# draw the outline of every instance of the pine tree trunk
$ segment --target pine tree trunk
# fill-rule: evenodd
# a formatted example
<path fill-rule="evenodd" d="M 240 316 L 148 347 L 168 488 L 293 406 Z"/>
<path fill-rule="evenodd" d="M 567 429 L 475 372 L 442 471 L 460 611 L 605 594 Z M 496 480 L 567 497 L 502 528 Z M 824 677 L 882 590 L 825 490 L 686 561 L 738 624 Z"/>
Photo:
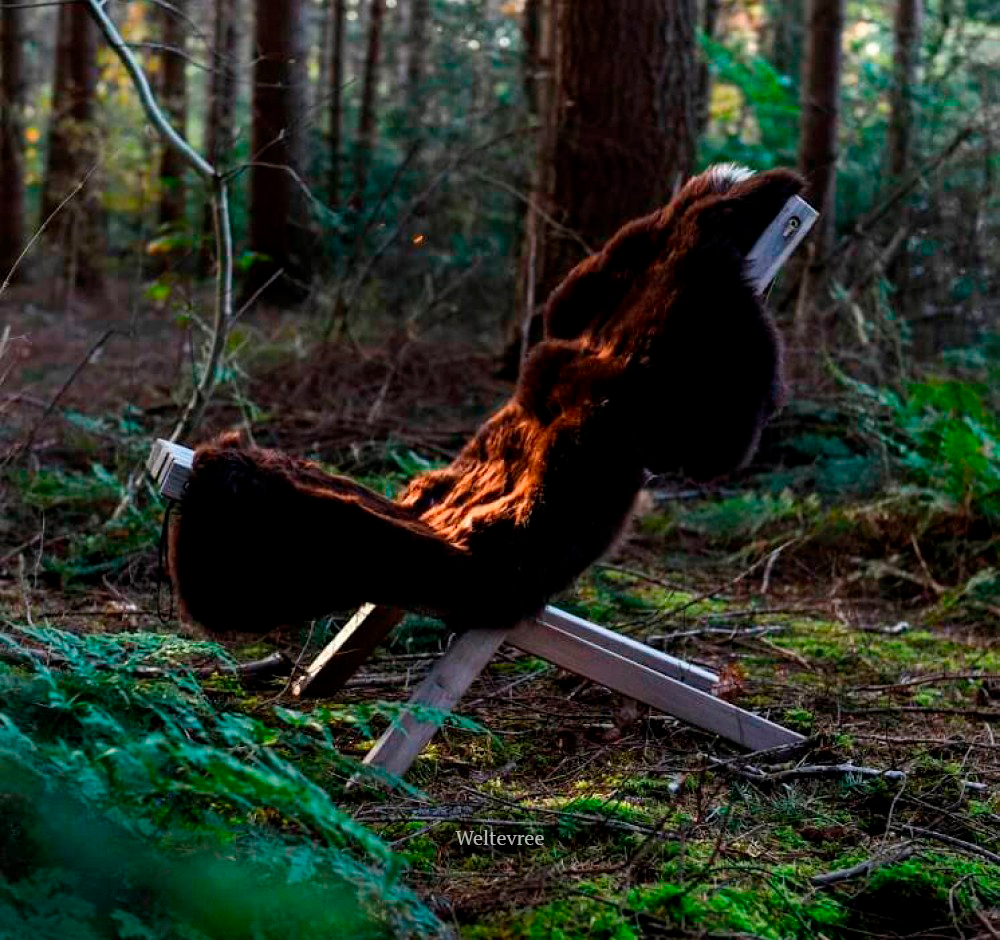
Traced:
<path fill-rule="evenodd" d="M 378 69 L 381 49 L 384 0 L 371 0 L 367 47 L 365 59 L 355 159 L 354 188 L 353 202 L 359 208 L 363 205 L 368 171 L 374 148 L 375 138 L 377 85 L 378 79 Z"/>
<path fill-rule="evenodd" d="M 814 297 L 816 283 L 821 276 L 824 260 L 833 243 L 835 230 L 835 201 L 838 121 L 841 78 L 841 49 L 845 0 L 809 0 L 800 93 L 801 109 L 797 167 L 807 182 L 803 197 L 821 213 L 810 236 L 806 254 L 789 267 L 789 277 L 798 274 L 798 293 L 792 326 L 792 342 L 789 351 L 789 371 L 793 377 L 806 383 L 814 381 L 823 356 L 816 353 L 825 349 L 829 341 L 824 324 L 816 318 L 818 310 Z"/>
<path fill-rule="evenodd" d="M 707 58 L 703 52 L 699 59 L 698 70 L 697 113 L 697 137 L 699 138 L 704 134 L 710 119 L 711 89 L 711 75 Z M 714 38 L 721 7 L 721 0 L 703 0 L 702 15 L 702 31 L 705 36 L 710 39 Z"/>
<path fill-rule="evenodd" d="M 574 264 L 609 238 L 623 223 L 667 202 L 672 192 L 693 170 L 698 120 L 698 78 L 695 54 L 695 0 L 643 0 L 642 4 L 608 0 L 592 0 L 585 4 L 564 0 L 540 0 L 529 5 L 526 26 L 537 61 L 527 63 L 531 96 L 537 97 L 541 128 L 532 203 L 525 222 L 520 299 L 521 313 L 504 352 L 502 374 L 512 375 L 519 354 L 541 334 L 538 307 Z M 557 231 L 534 206 L 559 223 Z"/>
<path fill-rule="evenodd" d="M 97 28 L 83 3 L 60 4 L 57 23 L 56 57 L 47 159 L 41 197 L 41 218 L 44 223 L 96 165 L 98 157 L 97 133 L 93 123 L 94 99 L 97 77 Z M 64 249 L 71 282 L 81 286 L 96 287 L 102 279 L 100 260 L 103 256 L 104 236 L 100 204 L 92 178 L 59 212 L 47 229 L 50 238 Z"/>
<path fill-rule="evenodd" d="M 23 156 L 21 110 L 23 105 L 24 67 L 22 21 L 23 11 L 15 6 L 5 6 L 0 11 L 0 283 L 7 276 L 24 246 Z"/>
<path fill-rule="evenodd" d="M 405 102 L 408 126 L 411 130 L 420 125 L 420 108 L 424 91 L 423 87 L 430 15 L 430 0 L 410 0 L 410 14 L 406 42 Z"/>
<path fill-rule="evenodd" d="M 309 289 L 310 267 L 307 205 L 297 176 L 302 170 L 302 111 L 304 84 L 302 9 L 300 0 L 256 0 L 255 51 L 251 145 L 253 162 L 250 173 L 250 250 L 267 257 L 252 266 L 245 290 L 249 292 L 261 288 L 279 269 L 283 274 L 267 290 L 268 299 L 276 302 L 300 300 Z"/>
<path fill-rule="evenodd" d="M 236 106 L 236 87 L 234 68 L 237 51 L 237 24 L 240 11 L 239 0 L 214 0 L 213 20 L 212 70 L 210 75 L 205 120 L 205 133 L 204 150 L 207 157 L 215 166 L 226 166 L 232 149 L 234 133 L 234 114 Z M 202 271 L 207 273 L 213 261 L 214 237 L 213 211 L 206 200 L 202 225 Z"/>
<path fill-rule="evenodd" d="M 911 165 L 914 110 L 913 92 L 916 81 L 922 28 L 922 0 L 897 0 L 894 19 L 894 54 L 893 81 L 890 91 L 890 111 L 887 131 L 886 166 L 890 179 L 899 180 L 909 169 Z"/>
<path fill-rule="evenodd" d="M 558 0 L 556 87 L 550 105 L 554 112 L 549 152 L 541 155 L 552 163 L 542 176 L 542 196 L 549 196 L 551 214 L 579 239 L 555 232 L 547 225 L 541 229 L 535 301 L 540 303 L 584 253 L 579 238 L 594 251 L 627 220 L 641 215 L 666 202 L 674 188 L 692 172 L 695 152 L 697 78 L 695 61 L 694 4 L 689 0 L 646 0 L 641 5 L 602 0 L 582 4 Z"/>
<path fill-rule="evenodd" d="M 839 104 L 841 83 L 841 47 L 844 18 L 844 0 L 809 0 L 807 16 L 807 31 L 801 90 L 801 116 L 798 165 L 807 182 L 805 197 L 821 214 L 811 237 L 813 249 L 817 256 L 822 257 L 832 242 L 835 222 L 835 193 Z"/>
<path fill-rule="evenodd" d="M 162 42 L 165 47 L 161 56 L 161 103 L 174 126 L 184 135 L 186 131 L 187 97 L 185 70 L 186 64 L 185 53 L 186 33 L 183 15 L 186 11 L 186 0 L 172 0 L 172 9 L 159 9 L 162 25 Z M 159 223 L 173 228 L 182 227 L 185 213 L 184 160 L 174 148 L 163 146 L 159 173 L 160 183 Z"/>
<path fill-rule="evenodd" d="M 803 41 L 805 30 L 804 14 L 806 0 L 768 0 L 766 6 L 770 38 L 769 60 L 778 73 L 789 78 L 795 83 L 799 82 L 802 66 Z"/>
<path fill-rule="evenodd" d="M 343 120 L 343 92 L 345 69 L 345 0 L 331 0 L 330 12 L 331 20 L 331 46 L 329 76 L 330 109 L 329 114 L 329 151 L 330 167 L 328 187 L 328 201 L 330 206 L 336 206 L 339 202 L 341 187 Z"/>

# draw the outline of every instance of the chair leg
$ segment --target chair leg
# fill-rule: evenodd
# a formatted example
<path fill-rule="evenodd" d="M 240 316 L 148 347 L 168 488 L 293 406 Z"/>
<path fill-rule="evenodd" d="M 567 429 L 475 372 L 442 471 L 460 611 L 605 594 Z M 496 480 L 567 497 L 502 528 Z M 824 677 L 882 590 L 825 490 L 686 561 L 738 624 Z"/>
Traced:
<path fill-rule="evenodd" d="M 646 647 L 636 651 L 622 646 L 612 649 L 548 623 L 536 621 L 523 621 L 509 634 L 508 641 L 519 649 L 544 659 L 562 668 L 670 714 L 696 727 L 713 732 L 752 751 L 797 744 L 804 740 L 803 736 L 762 717 L 716 697 L 694 685 L 686 684 L 664 671 L 677 669 L 676 660 L 658 665 L 649 656 L 657 652 Z"/>
<path fill-rule="evenodd" d="M 410 698 L 409 703 L 450 712 L 478 675 L 488 664 L 510 631 L 505 629 L 471 629 L 457 637 L 445 654 L 440 657 Z M 375 766 L 397 776 L 403 776 L 438 729 L 438 723 L 431 721 L 422 721 L 411 714 L 406 714 L 383 734 L 365 758 L 364 764 Z"/>
<path fill-rule="evenodd" d="M 370 656 L 378 645 L 383 642 L 393 628 L 404 617 L 404 612 L 396 608 L 364 604 L 356 612 L 348 622 L 309 665 L 304 673 L 293 683 L 292 692 L 297 698 L 327 696 L 339 690 Z"/>

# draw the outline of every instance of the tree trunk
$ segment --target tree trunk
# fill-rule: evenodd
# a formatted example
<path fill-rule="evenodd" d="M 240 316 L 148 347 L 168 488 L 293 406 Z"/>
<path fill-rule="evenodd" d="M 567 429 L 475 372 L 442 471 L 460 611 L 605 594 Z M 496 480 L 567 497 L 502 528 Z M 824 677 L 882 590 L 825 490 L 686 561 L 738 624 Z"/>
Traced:
<path fill-rule="evenodd" d="M 833 238 L 835 219 L 835 194 L 838 120 L 841 79 L 841 48 L 845 0 L 808 0 L 806 45 L 803 63 L 801 95 L 801 118 L 798 155 L 798 167 L 808 183 L 804 196 L 821 214 L 812 236 L 813 251 L 819 258 L 825 254 Z"/>
<path fill-rule="evenodd" d="M 770 30 L 770 61 L 775 70 L 782 75 L 787 77 L 797 84 L 802 70 L 802 53 L 805 28 L 804 17 L 805 0 L 768 0 L 766 7 Z"/>
<path fill-rule="evenodd" d="M 250 174 L 250 249 L 265 257 L 253 265 L 245 288 L 248 293 L 260 288 L 280 270 L 283 274 L 267 288 L 268 299 L 276 302 L 300 300 L 308 290 L 310 273 L 307 206 L 300 182 L 302 139 L 301 125 L 304 63 L 301 0 L 257 0 L 255 30 L 255 59 L 253 75 L 253 117 L 251 139 L 252 164 Z"/>
<path fill-rule="evenodd" d="M 374 148 L 375 136 L 377 84 L 384 10 L 384 0 L 371 0 L 367 47 L 364 69 L 355 159 L 354 201 L 357 208 L 363 206 L 368 171 Z"/>
<path fill-rule="evenodd" d="M 22 21 L 23 11 L 15 6 L 4 6 L 0 11 L 0 283 L 7 276 L 24 246 L 23 158 L 21 113 L 24 87 L 24 67 Z"/>
<path fill-rule="evenodd" d="M 165 47 L 161 55 L 161 103 L 174 126 L 182 135 L 186 135 L 187 97 L 185 71 L 186 63 L 185 54 L 186 32 L 183 16 L 187 5 L 186 0 L 172 0 L 172 9 L 159 9 L 162 25 L 162 42 Z M 172 228 L 182 228 L 185 214 L 185 188 L 183 179 L 186 163 L 173 147 L 163 146 L 161 155 L 159 176 L 160 184 L 159 223 Z"/>
<path fill-rule="evenodd" d="M 533 38 L 527 49 L 537 48 L 537 62 L 528 63 L 529 88 L 538 101 L 541 131 L 531 207 L 526 218 L 522 262 L 519 329 L 513 329 L 504 354 L 502 374 L 513 374 L 520 353 L 542 333 L 537 308 L 574 264 L 609 238 L 623 223 L 667 202 L 672 192 L 693 170 L 696 143 L 698 78 L 695 56 L 695 0 L 643 0 L 642 4 L 608 0 L 593 0 L 585 4 L 564 0 L 547 0 L 529 5 L 526 29 Z"/>
<path fill-rule="evenodd" d="M 557 0 L 557 66 L 551 158 L 551 214 L 594 251 L 624 223 L 666 202 L 674 188 L 690 174 L 694 164 L 696 121 L 695 13 L 693 0 L 645 0 L 641 5 L 612 0 L 594 0 L 587 4 Z M 541 301 L 583 255 L 579 241 L 546 228 L 536 280 L 536 301 Z"/>
<path fill-rule="evenodd" d="M 93 110 L 97 76 L 97 30 L 86 6 L 81 3 L 60 4 L 57 25 L 56 57 L 48 151 L 41 197 L 41 217 L 43 222 L 52 215 L 96 165 L 98 157 L 97 133 L 93 123 Z M 93 287 L 101 281 L 100 259 L 103 255 L 104 237 L 100 204 L 92 179 L 74 195 L 48 226 L 47 233 L 65 250 L 71 283 Z"/>
<path fill-rule="evenodd" d="M 237 53 L 237 23 L 240 11 L 238 0 L 214 0 L 213 25 L 212 70 L 210 74 L 205 121 L 205 135 L 204 150 L 207 158 L 216 166 L 226 166 L 233 146 L 236 85 L 234 74 L 234 66 Z M 207 273 L 212 261 L 214 220 L 211 206 L 206 202 L 202 226 L 202 270 Z"/>
<path fill-rule="evenodd" d="M 697 135 L 699 139 L 705 133 L 710 119 L 711 87 L 711 76 L 707 56 L 701 54 L 698 66 L 697 114 Z M 702 30 L 705 36 L 710 39 L 715 37 L 716 28 L 721 8 L 721 0 L 703 0 L 702 15 Z"/>
<path fill-rule="evenodd" d="M 424 92 L 423 87 L 430 18 L 430 0 L 410 0 L 410 14 L 406 42 L 406 51 L 405 102 L 408 127 L 412 130 L 420 125 L 420 110 Z"/>
<path fill-rule="evenodd" d="M 917 74 L 921 38 L 922 16 L 922 0 L 897 0 L 894 19 L 894 54 L 893 81 L 890 91 L 890 111 L 887 131 L 886 164 L 890 180 L 899 180 L 909 169 L 911 164 L 914 108 L 913 92 Z"/>
<path fill-rule="evenodd" d="M 328 189 L 328 201 L 330 206 L 337 206 L 340 197 L 343 124 L 343 92 L 345 68 L 345 0 L 331 0 L 330 15 L 332 20 L 330 65 L 329 74 L 330 107 L 329 116 L 329 151 L 330 167 Z"/>

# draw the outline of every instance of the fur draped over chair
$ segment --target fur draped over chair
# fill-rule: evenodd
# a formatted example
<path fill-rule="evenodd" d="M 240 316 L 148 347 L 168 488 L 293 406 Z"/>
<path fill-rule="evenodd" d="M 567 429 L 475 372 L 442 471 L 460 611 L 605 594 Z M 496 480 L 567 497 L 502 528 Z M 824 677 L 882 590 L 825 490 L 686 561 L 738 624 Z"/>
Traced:
<path fill-rule="evenodd" d="M 601 251 L 576 266 L 549 298 L 544 313 L 546 336 L 529 354 L 511 399 L 487 420 L 450 466 L 417 477 L 395 503 L 346 478 L 330 475 L 308 461 L 273 451 L 241 448 L 232 436 L 218 439 L 197 449 L 189 484 L 170 527 L 168 564 L 172 578 L 187 615 L 209 628 L 258 631 L 370 602 L 438 615 L 454 626 L 507 626 L 536 611 L 609 549 L 623 528 L 647 473 L 675 472 L 704 481 L 737 468 L 753 452 L 762 426 L 783 399 L 780 345 L 775 328 L 744 273 L 745 255 L 788 198 L 801 190 L 801 179 L 784 169 L 755 175 L 723 165 L 691 179 L 667 206 L 624 226 Z"/>

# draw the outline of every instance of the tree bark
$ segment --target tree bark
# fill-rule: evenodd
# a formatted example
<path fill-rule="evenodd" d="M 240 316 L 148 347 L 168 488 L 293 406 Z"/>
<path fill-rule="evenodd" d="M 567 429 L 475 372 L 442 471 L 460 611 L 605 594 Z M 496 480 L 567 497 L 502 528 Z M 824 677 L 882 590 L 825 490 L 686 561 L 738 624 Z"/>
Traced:
<path fill-rule="evenodd" d="M 255 57 L 253 76 L 253 115 L 251 139 L 252 164 L 250 174 L 250 250 L 266 257 L 253 265 L 244 290 L 248 293 L 264 286 L 279 270 L 284 274 L 267 288 L 267 298 L 278 303 L 299 300 L 308 292 L 310 273 L 307 205 L 301 184 L 302 152 L 303 143 L 301 121 L 304 85 L 304 62 L 301 0 L 256 0 Z"/>
<path fill-rule="evenodd" d="M 355 159 L 354 194 L 353 200 L 359 209 L 363 204 L 368 171 L 374 148 L 376 115 L 376 100 L 382 28 L 384 12 L 384 0 L 371 0 L 367 47 L 364 68 Z"/>
<path fill-rule="evenodd" d="M 13 6 L 5 6 L 0 11 L 0 283 L 6 278 L 24 246 L 24 227 L 22 115 L 24 83 L 23 30 L 23 10 Z"/>
<path fill-rule="evenodd" d="M 423 87 L 430 15 L 430 0 L 410 0 L 410 15 L 407 33 L 406 46 L 407 57 L 405 83 L 405 102 L 408 127 L 412 130 L 420 125 L 420 110 L 424 92 Z"/>
<path fill-rule="evenodd" d="M 234 66 L 237 49 L 237 24 L 240 10 L 239 0 L 214 0 L 212 66 L 209 82 L 205 122 L 205 157 L 216 167 L 226 166 L 233 146 L 236 93 Z M 202 226 L 202 271 L 207 273 L 213 261 L 214 228 L 212 207 L 206 203 Z"/>
<path fill-rule="evenodd" d="M 889 178 L 897 181 L 906 174 L 911 165 L 914 118 L 914 106 L 913 93 L 917 75 L 923 18 L 922 0 L 897 0 L 894 18 L 894 48 L 893 81 L 890 90 L 890 111 L 887 131 L 886 162 Z"/>
<path fill-rule="evenodd" d="M 776 72 L 788 77 L 797 84 L 802 70 L 802 56 L 805 27 L 804 18 L 805 0 L 769 0 L 766 7 L 770 30 L 770 48 L 769 59 Z"/>
<path fill-rule="evenodd" d="M 185 71 L 186 65 L 185 53 L 186 31 L 182 16 L 187 8 L 186 0 L 172 0 L 172 9 L 160 8 L 163 50 L 161 56 L 161 103 L 172 124 L 186 136 L 187 96 Z M 159 174 L 160 183 L 159 224 L 173 228 L 182 227 L 185 214 L 185 188 L 184 181 L 185 161 L 173 147 L 163 146 Z"/>
<path fill-rule="evenodd" d="M 94 98 L 97 78 L 97 29 L 86 6 L 81 3 L 60 4 L 57 23 L 56 57 L 47 159 L 41 197 L 41 218 L 44 223 L 96 165 L 98 152 L 97 133 L 93 123 Z M 101 207 L 92 180 L 70 199 L 47 229 L 50 238 L 60 244 L 66 252 L 71 281 L 81 286 L 96 287 L 102 278 L 100 260 L 103 255 L 104 236 Z"/>
<path fill-rule="evenodd" d="M 672 192 L 693 170 L 698 122 L 698 77 L 695 48 L 695 0 L 643 0 L 642 4 L 608 0 L 590 0 L 586 5 L 568 0 L 534 0 L 526 9 L 527 54 L 526 82 L 530 98 L 536 98 L 541 125 L 536 169 L 521 255 L 520 313 L 509 334 L 500 374 L 512 376 L 525 349 L 542 335 L 538 308 L 574 264 L 609 238 L 623 223 L 667 202 Z"/>
<path fill-rule="evenodd" d="M 807 10 L 807 30 L 801 92 L 801 119 L 798 153 L 798 167 L 808 183 L 804 196 L 821 214 L 812 236 L 813 250 L 818 257 L 824 256 L 833 238 L 835 222 L 835 193 L 839 104 L 841 83 L 841 47 L 844 18 L 844 0 L 809 0 Z"/>
<path fill-rule="evenodd" d="M 702 53 L 699 58 L 698 71 L 697 110 L 697 137 L 700 138 L 705 133 L 710 119 L 711 87 L 711 75 L 706 55 Z M 721 7 L 721 0 L 703 0 L 702 15 L 702 31 L 706 37 L 710 39 L 714 38 Z"/>
<path fill-rule="evenodd" d="M 345 69 L 345 0 L 331 0 L 330 15 L 332 20 L 331 29 L 331 46 L 329 80 L 330 101 L 329 122 L 329 151 L 330 167 L 328 187 L 328 201 L 331 206 L 335 206 L 339 203 L 341 184 L 343 124 L 343 92 Z"/>

